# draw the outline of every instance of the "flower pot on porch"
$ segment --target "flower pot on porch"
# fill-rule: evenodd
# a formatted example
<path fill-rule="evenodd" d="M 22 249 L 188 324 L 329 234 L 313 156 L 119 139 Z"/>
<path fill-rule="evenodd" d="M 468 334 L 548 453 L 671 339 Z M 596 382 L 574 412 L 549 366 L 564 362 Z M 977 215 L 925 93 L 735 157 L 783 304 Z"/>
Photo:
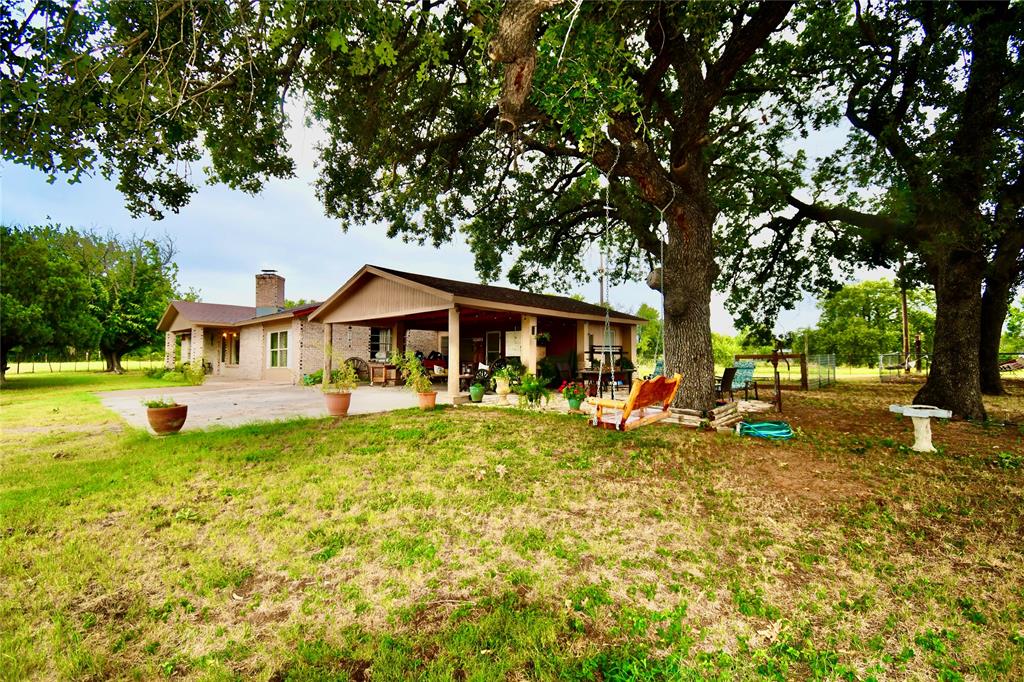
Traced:
<path fill-rule="evenodd" d="M 470 387 L 469 392 L 471 401 L 475 403 L 481 403 L 485 392 L 485 387 L 480 384 L 475 384 Z"/>
<path fill-rule="evenodd" d="M 437 392 L 433 391 L 431 392 L 422 392 L 418 393 L 419 403 L 420 409 L 426 411 L 430 411 L 435 409 Z"/>
<path fill-rule="evenodd" d="M 168 434 L 178 432 L 183 426 L 187 417 L 187 405 L 176 405 L 168 407 L 147 408 L 147 418 L 150 425 L 157 434 Z"/>
<path fill-rule="evenodd" d="M 351 392 L 325 392 L 324 394 L 327 411 L 332 416 L 338 417 L 347 415 L 351 401 Z"/>
<path fill-rule="evenodd" d="M 509 380 L 506 378 L 495 378 L 496 393 L 499 397 L 498 404 L 504 405 L 508 404 L 507 397 L 511 391 Z"/>

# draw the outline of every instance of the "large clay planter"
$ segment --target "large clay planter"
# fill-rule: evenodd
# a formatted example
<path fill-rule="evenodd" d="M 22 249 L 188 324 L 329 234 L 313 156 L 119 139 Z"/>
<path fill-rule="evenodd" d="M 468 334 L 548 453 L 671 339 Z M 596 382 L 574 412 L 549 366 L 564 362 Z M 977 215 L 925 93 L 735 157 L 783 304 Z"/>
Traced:
<path fill-rule="evenodd" d="M 484 386 L 477 384 L 475 384 L 469 388 L 470 398 L 473 403 L 478 403 L 482 402 L 483 397 L 485 390 Z"/>
<path fill-rule="evenodd" d="M 510 385 L 508 379 L 495 378 L 496 392 L 499 397 L 498 404 L 507 405 L 508 403 L 507 397 L 511 391 Z"/>
<path fill-rule="evenodd" d="M 177 406 L 158 408 L 147 408 L 147 417 L 150 425 L 157 434 L 167 434 L 179 432 L 186 420 L 187 414 L 187 405 L 175 405 Z"/>
<path fill-rule="evenodd" d="M 351 401 L 351 392 L 325 392 L 324 394 L 327 411 L 332 416 L 338 417 L 347 415 Z"/>
<path fill-rule="evenodd" d="M 420 410 L 430 411 L 435 409 L 437 392 L 418 393 Z"/>

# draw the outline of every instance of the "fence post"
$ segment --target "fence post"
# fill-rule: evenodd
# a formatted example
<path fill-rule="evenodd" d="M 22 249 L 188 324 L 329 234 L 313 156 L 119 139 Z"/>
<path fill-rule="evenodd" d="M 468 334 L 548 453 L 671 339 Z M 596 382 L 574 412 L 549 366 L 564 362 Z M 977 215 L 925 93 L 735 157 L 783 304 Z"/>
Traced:
<path fill-rule="evenodd" d="M 806 354 L 802 353 L 800 355 L 801 381 L 801 388 L 805 391 L 809 390 L 808 371 L 807 358 Z"/>

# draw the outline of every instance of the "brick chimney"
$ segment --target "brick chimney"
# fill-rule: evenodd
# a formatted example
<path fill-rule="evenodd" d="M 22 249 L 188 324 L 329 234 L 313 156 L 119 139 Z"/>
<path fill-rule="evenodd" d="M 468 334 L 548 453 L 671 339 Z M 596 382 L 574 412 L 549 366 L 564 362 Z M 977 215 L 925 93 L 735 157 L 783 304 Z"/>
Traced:
<path fill-rule="evenodd" d="M 256 315 L 260 316 L 279 312 L 284 309 L 285 293 L 285 279 L 272 270 L 265 269 L 256 275 L 255 298 Z"/>

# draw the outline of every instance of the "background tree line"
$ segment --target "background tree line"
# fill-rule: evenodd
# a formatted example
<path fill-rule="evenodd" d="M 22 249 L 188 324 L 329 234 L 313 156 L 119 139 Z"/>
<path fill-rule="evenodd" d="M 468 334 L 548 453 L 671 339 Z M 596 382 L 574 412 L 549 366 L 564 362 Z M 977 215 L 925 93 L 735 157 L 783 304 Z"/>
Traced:
<path fill-rule="evenodd" d="M 1 137 L 5 159 L 73 177 L 96 170 L 117 180 L 131 211 L 158 216 L 186 205 L 199 184 L 189 165 L 209 155 L 209 179 L 255 193 L 268 178 L 292 175 L 286 102 L 298 98 L 325 131 L 316 190 L 328 214 L 348 224 L 380 222 L 392 235 L 440 245 L 461 231 L 473 249 L 479 274 L 536 289 L 591 277 L 584 255 L 592 245 L 608 252 L 609 281 L 644 278 L 664 293 L 666 358 L 685 375 L 681 403 L 701 410 L 710 406 L 714 359 L 709 317 L 712 288 L 726 292 L 740 325 L 764 335 L 803 292 L 832 292 L 856 267 L 890 267 L 909 290 L 926 284 L 936 292 L 933 367 L 916 400 L 951 408 L 960 417 L 984 418 L 982 391 L 1001 392 L 994 352 L 1024 267 L 1024 244 L 1022 4 L 1005 1 L 838 3 L 676 1 L 572 3 L 549 0 L 469 0 L 226 3 L 0 2 Z M 819 157 L 805 136 L 823 128 L 845 136 L 836 152 Z"/>
<path fill-rule="evenodd" d="M 105 360 L 107 371 L 122 373 L 121 360 L 124 354 L 157 345 L 162 347 L 163 335 L 155 328 L 169 301 L 179 296 L 173 244 L 169 238 L 124 237 L 63 227 L 56 225 L 25 227 L 0 225 L 0 251 L 3 255 L 3 268 L 0 283 L 0 365 L 5 373 L 12 353 L 34 355 L 48 352 L 60 357 L 97 350 Z M 183 297 L 195 299 L 195 292 L 186 292 Z"/>

